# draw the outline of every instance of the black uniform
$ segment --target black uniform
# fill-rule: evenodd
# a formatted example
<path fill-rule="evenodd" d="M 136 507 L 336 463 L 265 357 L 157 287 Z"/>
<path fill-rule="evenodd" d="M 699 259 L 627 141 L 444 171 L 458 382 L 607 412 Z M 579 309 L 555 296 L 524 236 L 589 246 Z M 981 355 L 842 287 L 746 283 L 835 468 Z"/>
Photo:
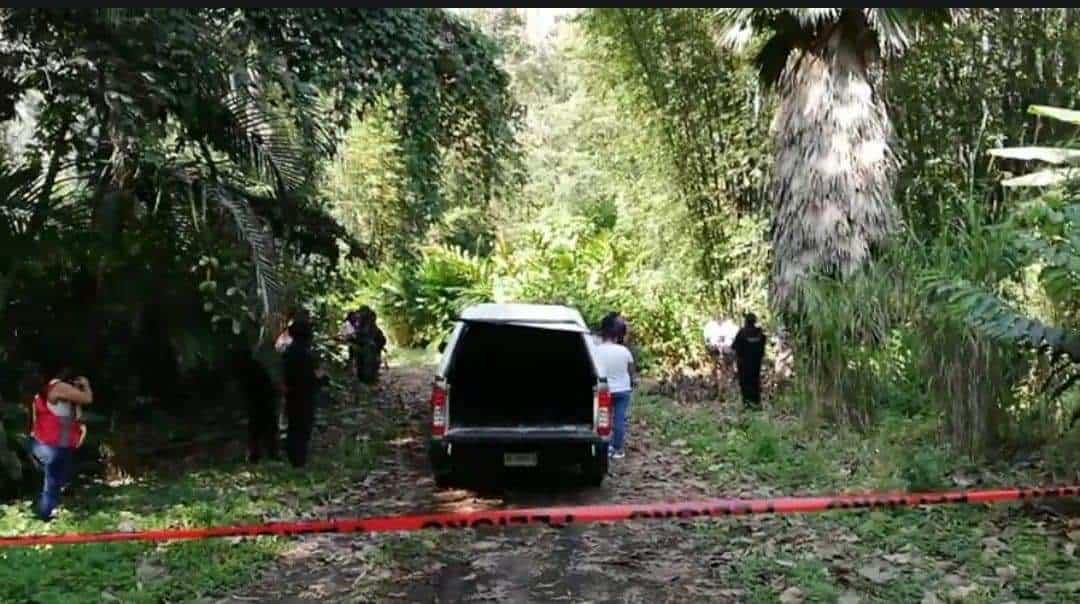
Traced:
<path fill-rule="evenodd" d="M 285 400 L 288 425 L 287 429 L 286 450 L 290 463 L 297 468 L 306 465 L 308 449 L 314 422 L 315 404 L 320 382 L 316 375 L 317 362 L 311 347 L 310 337 L 298 337 L 295 333 L 293 343 L 283 355 L 283 374 L 286 391 Z"/>
<path fill-rule="evenodd" d="M 368 323 L 360 327 L 355 335 L 357 354 L 357 377 L 363 384 L 373 384 L 377 381 L 382 362 L 382 353 L 386 346 L 386 339 L 384 334 L 376 325 Z"/>
<path fill-rule="evenodd" d="M 278 457 L 278 431 L 277 422 L 279 394 L 266 367 L 245 350 L 238 350 L 233 357 L 233 369 L 234 375 L 247 401 L 248 433 L 248 457 L 251 462 L 258 462 L 266 455 L 273 459 Z"/>
<path fill-rule="evenodd" d="M 739 330 L 732 345 L 736 355 L 737 372 L 744 404 L 755 406 L 760 405 L 761 395 L 761 369 L 765 351 L 766 339 L 763 331 L 755 325 L 746 324 Z"/>

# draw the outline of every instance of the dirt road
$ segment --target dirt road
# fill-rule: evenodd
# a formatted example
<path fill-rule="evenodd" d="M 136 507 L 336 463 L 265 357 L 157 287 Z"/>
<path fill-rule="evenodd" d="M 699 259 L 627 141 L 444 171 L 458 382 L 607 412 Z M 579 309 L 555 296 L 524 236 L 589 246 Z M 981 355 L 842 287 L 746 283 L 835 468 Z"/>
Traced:
<path fill-rule="evenodd" d="M 615 525 L 572 526 L 560 529 L 531 527 L 499 530 L 371 536 L 311 536 L 296 540 L 279 564 L 252 588 L 225 601 L 304 601 L 310 599 L 358 602 L 618 602 L 735 601 L 737 593 L 715 582 L 709 555 L 699 536 L 700 525 L 669 523 L 627 523 Z M 708 488 L 680 465 L 679 456 L 651 444 L 648 426 L 635 421 L 630 428 L 627 457 L 612 467 L 612 474 L 601 488 L 576 487 L 566 476 L 530 476 L 484 490 L 439 490 L 434 486 L 426 461 L 424 431 L 427 371 L 401 367 L 388 375 L 378 401 L 382 413 L 396 417 L 400 436 L 391 442 L 392 452 L 352 493 L 342 494 L 316 513 L 321 516 L 363 515 L 432 511 L 470 510 L 611 502 L 617 503 L 688 499 L 708 496 Z"/>

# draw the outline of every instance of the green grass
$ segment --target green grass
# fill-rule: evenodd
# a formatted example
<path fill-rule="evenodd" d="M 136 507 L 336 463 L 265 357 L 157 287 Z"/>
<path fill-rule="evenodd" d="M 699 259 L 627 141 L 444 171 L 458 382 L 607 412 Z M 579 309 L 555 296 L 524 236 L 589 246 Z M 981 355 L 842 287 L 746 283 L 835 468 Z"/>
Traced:
<path fill-rule="evenodd" d="M 281 462 L 250 466 L 239 463 L 194 471 L 174 480 L 147 480 L 122 486 L 85 485 L 65 494 L 61 516 L 48 526 L 30 517 L 27 500 L 0 506 L 0 535 L 201 526 L 297 517 L 361 479 L 385 448 L 386 430 L 374 425 L 358 430 L 367 434 L 366 440 L 347 435 L 328 450 L 314 451 L 306 471 L 298 471 Z M 187 601 L 220 594 L 249 582 L 284 548 L 284 540 L 268 537 L 250 539 L 223 539 L 159 544 L 125 543 L 0 549 L 0 602 L 71 602 L 112 601 L 135 602 Z"/>
<path fill-rule="evenodd" d="M 426 349 L 420 349 L 391 347 L 387 353 L 387 357 L 389 364 L 396 366 L 407 366 L 420 367 L 431 366 L 437 364 L 441 355 L 438 351 L 432 348 Z"/>
<path fill-rule="evenodd" d="M 1063 524 L 1014 505 L 995 506 L 957 506 L 866 512 L 840 512 L 784 517 L 763 517 L 755 529 L 762 532 L 746 543 L 747 524 L 736 520 L 705 524 L 706 538 L 721 551 L 741 549 L 725 580 L 744 589 L 748 602 L 775 602 L 786 588 L 797 587 L 808 602 L 834 602 L 848 591 L 867 601 L 920 601 L 926 592 L 935 592 L 942 602 L 961 595 L 957 587 L 976 586 L 962 601 L 971 602 L 1018 600 L 1065 601 L 1080 599 L 1080 566 L 1064 536 Z M 956 488 L 951 477 L 977 475 L 970 461 L 939 447 L 933 418 L 887 418 L 871 432 L 857 433 L 835 428 L 809 430 L 798 419 L 761 412 L 725 417 L 712 407 L 677 405 L 659 397 L 641 396 L 634 413 L 655 428 L 664 443 L 682 451 L 691 468 L 707 478 L 719 496 L 749 493 L 774 495 Z M 999 463 L 983 463 L 977 468 L 989 474 L 992 485 L 1044 483 L 1039 476 Z M 876 582 L 858 572 L 881 564 L 889 576 Z"/>

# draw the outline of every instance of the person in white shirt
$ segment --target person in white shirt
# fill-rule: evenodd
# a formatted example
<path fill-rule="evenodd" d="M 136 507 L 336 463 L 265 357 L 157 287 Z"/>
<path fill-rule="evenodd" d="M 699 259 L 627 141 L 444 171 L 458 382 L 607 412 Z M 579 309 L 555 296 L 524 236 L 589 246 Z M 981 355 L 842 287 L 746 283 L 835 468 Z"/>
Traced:
<path fill-rule="evenodd" d="M 596 347 L 598 359 L 606 373 L 609 390 L 611 392 L 613 409 L 613 422 L 612 437 L 609 450 L 611 456 L 616 459 L 622 459 L 625 455 L 624 447 L 626 434 L 626 421 L 636 379 L 636 370 L 632 353 L 620 342 L 625 338 L 627 326 L 624 320 L 616 315 L 610 315 L 605 317 L 601 325 L 601 341 Z"/>
<path fill-rule="evenodd" d="M 733 321 L 726 318 L 722 323 L 712 319 L 705 324 L 703 332 L 705 347 L 712 360 L 712 371 L 717 391 L 717 395 L 721 398 L 727 398 L 726 386 L 731 386 L 734 380 L 735 356 L 733 344 L 740 327 Z"/>
<path fill-rule="evenodd" d="M 286 314 L 282 330 L 276 339 L 274 346 L 277 353 L 284 353 L 292 343 L 292 339 L 289 333 L 289 328 L 299 313 L 296 308 L 289 310 Z"/>

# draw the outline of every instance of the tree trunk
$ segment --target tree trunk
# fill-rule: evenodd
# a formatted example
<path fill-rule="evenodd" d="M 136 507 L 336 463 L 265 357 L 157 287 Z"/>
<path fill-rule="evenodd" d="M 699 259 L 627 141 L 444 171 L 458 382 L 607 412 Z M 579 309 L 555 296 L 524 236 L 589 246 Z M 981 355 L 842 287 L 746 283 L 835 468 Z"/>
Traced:
<path fill-rule="evenodd" d="M 893 150 L 894 132 L 883 101 L 875 90 L 870 69 L 881 65 L 874 51 L 859 52 L 849 28 L 837 27 L 814 49 L 794 58 L 789 73 L 780 86 L 781 102 L 774 121 L 776 158 L 771 189 L 775 206 L 773 237 L 774 259 L 772 293 L 774 305 L 781 310 L 790 310 L 801 281 L 815 271 L 847 276 L 868 261 L 874 248 L 885 243 L 900 222 L 892 199 L 899 163 Z"/>

